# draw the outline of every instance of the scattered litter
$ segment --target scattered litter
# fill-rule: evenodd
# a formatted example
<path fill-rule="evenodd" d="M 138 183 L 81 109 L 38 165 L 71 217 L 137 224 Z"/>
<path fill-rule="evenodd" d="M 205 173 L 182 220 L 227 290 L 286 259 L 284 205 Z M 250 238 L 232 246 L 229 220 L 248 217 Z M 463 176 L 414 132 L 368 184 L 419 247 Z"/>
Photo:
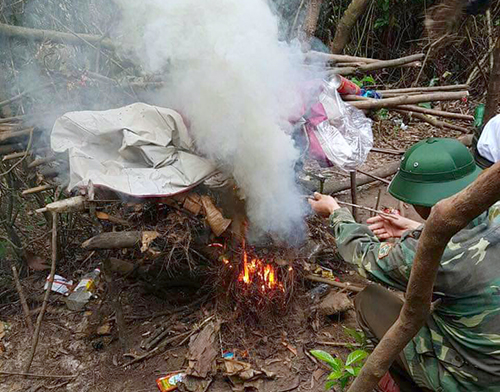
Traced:
<path fill-rule="evenodd" d="M 78 284 L 73 292 L 69 296 L 66 301 L 67 305 L 70 310 L 78 311 L 83 309 L 86 304 L 91 298 L 95 292 L 99 277 L 100 273 L 100 269 L 96 268 L 95 270 L 85 275 L 82 279 Z"/>
<path fill-rule="evenodd" d="M 68 280 L 65 278 L 61 276 L 56 274 L 55 276 L 54 274 L 54 279 L 51 291 L 67 296 L 71 291 L 74 285 L 72 280 Z M 48 282 L 50 275 L 46 278 L 46 282 L 43 289 L 47 289 L 48 285 Z"/>
<path fill-rule="evenodd" d="M 143 253 L 148 250 L 150 245 L 155 239 L 159 237 L 159 233 L 155 231 L 144 231 L 142 234 L 142 238 L 141 243 L 142 241 L 141 252 Z"/>
<path fill-rule="evenodd" d="M 176 386 L 185 379 L 186 375 L 185 373 L 173 373 L 166 376 L 157 379 L 156 382 L 158 387 L 161 392 L 167 392 L 175 390 L 179 387 Z"/>
<path fill-rule="evenodd" d="M 235 359 L 235 354 L 232 352 L 224 352 L 223 354 L 223 358 L 226 359 Z"/>
<path fill-rule="evenodd" d="M 330 292 L 331 286 L 327 284 L 319 284 L 319 285 L 315 287 L 309 291 L 308 295 L 312 301 L 321 298 Z"/>

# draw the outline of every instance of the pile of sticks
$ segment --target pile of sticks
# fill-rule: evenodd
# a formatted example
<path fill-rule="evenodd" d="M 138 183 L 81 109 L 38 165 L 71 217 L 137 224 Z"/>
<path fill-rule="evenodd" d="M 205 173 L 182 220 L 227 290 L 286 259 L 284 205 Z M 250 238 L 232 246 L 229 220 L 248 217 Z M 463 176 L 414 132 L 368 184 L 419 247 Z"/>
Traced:
<path fill-rule="evenodd" d="M 465 133 L 469 132 L 465 126 L 435 119 L 439 117 L 467 122 L 473 122 L 475 117 L 465 114 L 433 109 L 420 106 L 417 104 L 432 102 L 463 100 L 468 97 L 469 86 L 465 84 L 451 85 L 428 87 L 415 87 L 396 89 L 376 90 L 382 99 L 376 99 L 353 95 L 343 95 L 342 98 L 353 106 L 363 110 L 389 109 L 404 115 L 410 115 L 414 119 L 426 122 L 440 129 L 450 129 Z M 417 54 L 391 60 L 380 60 L 353 56 L 329 54 L 311 51 L 307 56 L 311 62 L 330 63 L 334 66 L 327 69 L 330 75 L 336 74 L 345 76 L 352 75 L 360 75 L 383 69 L 397 67 L 423 67 L 421 60 L 425 58 L 424 54 Z"/>

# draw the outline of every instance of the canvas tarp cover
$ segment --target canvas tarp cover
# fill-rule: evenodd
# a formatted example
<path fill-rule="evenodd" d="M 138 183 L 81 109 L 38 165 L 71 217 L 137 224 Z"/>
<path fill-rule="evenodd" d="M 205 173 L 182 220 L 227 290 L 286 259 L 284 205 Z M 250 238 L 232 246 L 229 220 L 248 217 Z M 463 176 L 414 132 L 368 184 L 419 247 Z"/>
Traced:
<path fill-rule="evenodd" d="M 56 152 L 68 152 L 70 177 L 68 186 L 70 190 L 82 186 L 87 186 L 90 180 L 95 186 L 103 186 L 124 194 L 141 197 L 167 196 L 184 191 L 196 185 L 216 172 L 215 165 L 210 161 L 194 153 L 194 145 L 182 118 L 179 113 L 169 109 L 140 103 L 136 103 L 125 107 L 104 111 L 84 111 L 67 113 L 57 120 L 51 133 L 51 147 Z"/>

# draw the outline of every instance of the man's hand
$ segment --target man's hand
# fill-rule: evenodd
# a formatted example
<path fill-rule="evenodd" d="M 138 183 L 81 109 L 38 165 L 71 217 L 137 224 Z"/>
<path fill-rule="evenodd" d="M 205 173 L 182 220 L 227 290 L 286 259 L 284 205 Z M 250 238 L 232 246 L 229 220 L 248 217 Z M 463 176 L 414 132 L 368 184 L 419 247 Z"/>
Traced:
<path fill-rule="evenodd" d="M 323 195 L 315 191 L 314 195 L 314 199 L 309 199 L 309 202 L 312 208 L 317 214 L 321 216 L 328 217 L 336 210 L 340 208 L 336 200 L 332 197 L 327 195 Z"/>
<path fill-rule="evenodd" d="M 419 227 L 421 223 L 400 216 L 395 214 L 387 214 L 382 215 L 378 215 L 374 217 L 368 219 L 367 222 L 369 224 L 369 228 L 379 239 L 400 238 L 405 231 L 409 230 L 413 230 Z"/>

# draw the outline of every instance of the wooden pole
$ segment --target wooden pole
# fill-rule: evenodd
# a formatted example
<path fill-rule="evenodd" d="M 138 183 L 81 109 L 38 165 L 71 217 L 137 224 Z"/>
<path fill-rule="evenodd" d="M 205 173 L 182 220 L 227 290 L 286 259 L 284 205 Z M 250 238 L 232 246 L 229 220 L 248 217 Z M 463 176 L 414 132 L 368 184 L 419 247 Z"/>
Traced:
<path fill-rule="evenodd" d="M 356 171 L 351 171 L 350 174 L 350 180 L 351 198 L 352 204 L 358 204 L 357 201 L 357 190 L 356 175 Z M 354 206 L 352 206 L 352 213 L 355 220 L 355 221 L 359 221 L 358 212 L 357 208 Z"/>
<path fill-rule="evenodd" d="M 72 34 L 51 30 L 44 30 L 11 25 L 0 23 L 0 35 L 3 36 L 38 41 L 44 41 L 49 40 L 57 43 L 77 45 L 81 45 L 83 41 Z M 116 48 L 113 42 L 109 39 L 98 36 L 87 34 L 79 34 L 79 36 L 95 45 L 99 44 L 104 48 L 112 50 Z"/>
<path fill-rule="evenodd" d="M 29 373 L 30 368 L 35 355 L 39 339 L 41 324 L 47 307 L 48 301 L 51 291 L 53 284 L 56 266 L 57 254 L 57 223 L 58 217 L 56 212 L 52 212 L 52 257 L 51 268 L 45 293 L 41 309 L 37 319 L 35 330 L 30 351 L 26 365 L 23 373 Z"/>
<path fill-rule="evenodd" d="M 360 109 L 365 110 L 371 109 L 392 108 L 401 105 L 413 104 L 425 102 L 460 100 L 468 96 L 468 92 L 464 91 L 462 92 L 442 92 L 416 95 L 408 96 L 410 95 L 405 95 L 398 97 L 382 99 L 370 99 L 351 102 L 351 105 Z"/>

